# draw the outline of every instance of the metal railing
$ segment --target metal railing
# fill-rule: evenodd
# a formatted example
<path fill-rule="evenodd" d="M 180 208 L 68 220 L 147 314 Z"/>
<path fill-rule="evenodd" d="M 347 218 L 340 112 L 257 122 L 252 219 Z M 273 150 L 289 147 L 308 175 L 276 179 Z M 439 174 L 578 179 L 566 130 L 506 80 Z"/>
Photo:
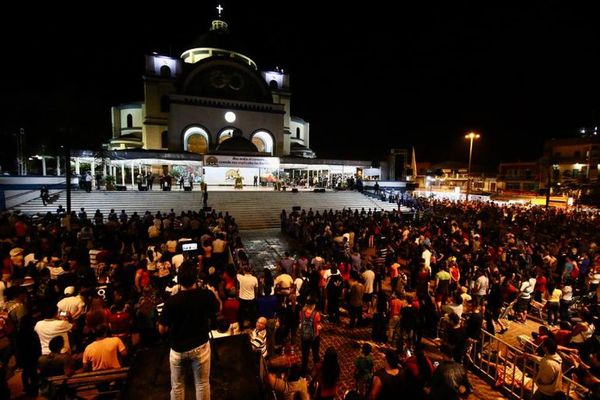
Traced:
<path fill-rule="evenodd" d="M 466 355 L 472 366 L 487 377 L 494 381 L 496 388 L 503 389 L 514 399 L 530 399 L 536 388 L 533 378 L 537 372 L 538 362 L 530 357 L 526 357 L 526 352 L 509 344 L 482 329 L 480 341 L 472 340 Z M 569 378 L 563 374 L 562 379 L 562 390 L 569 399 L 583 399 L 590 390 Z"/>

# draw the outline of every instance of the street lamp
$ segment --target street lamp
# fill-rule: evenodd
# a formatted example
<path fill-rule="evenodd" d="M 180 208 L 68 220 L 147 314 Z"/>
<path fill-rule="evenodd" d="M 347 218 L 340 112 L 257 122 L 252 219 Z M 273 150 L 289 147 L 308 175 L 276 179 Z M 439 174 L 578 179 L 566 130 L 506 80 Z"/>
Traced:
<path fill-rule="evenodd" d="M 471 163 L 472 157 L 473 143 L 474 139 L 476 139 L 480 138 L 480 135 L 474 132 L 471 132 L 466 135 L 465 134 L 465 138 L 470 140 L 469 154 L 468 171 L 467 181 L 466 200 L 467 201 L 469 200 L 469 196 L 471 183 Z"/>

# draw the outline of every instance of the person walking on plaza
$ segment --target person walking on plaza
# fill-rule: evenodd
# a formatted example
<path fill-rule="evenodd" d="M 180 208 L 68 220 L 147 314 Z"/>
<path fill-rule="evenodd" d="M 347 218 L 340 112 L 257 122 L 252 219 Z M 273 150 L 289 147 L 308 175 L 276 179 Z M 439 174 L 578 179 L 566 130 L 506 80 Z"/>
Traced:
<path fill-rule="evenodd" d="M 201 187 L 202 193 L 203 207 L 207 207 L 208 196 L 207 185 L 205 182 L 202 182 Z"/>
<path fill-rule="evenodd" d="M 91 172 L 92 171 L 87 171 L 87 172 L 84 177 L 84 181 L 85 189 L 87 193 L 90 193 L 92 189 L 92 184 L 93 178 Z"/>
<path fill-rule="evenodd" d="M 43 185 L 40 190 L 40 197 L 42 200 L 44 206 L 46 206 L 49 199 L 49 191 L 46 185 Z"/>
<path fill-rule="evenodd" d="M 153 187 L 154 176 L 153 176 L 151 172 L 148 172 L 147 177 L 148 190 L 151 191 Z"/>
<path fill-rule="evenodd" d="M 161 334 L 169 333 L 170 350 L 171 390 L 170 396 L 171 400 L 183 400 L 185 395 L 185 386 L 184 379 L 186 365 L 191 366 L 195 382 L 196 400 L 210 400 L 210 384 L 209 380 L 211 352 L 209 342 L 209 320 L 219 312 L 220 305 L 217 294 L 197 287 L 197 271 L 195 265 L 186 260 L 179 268 L 177 276 L 180 287 L 179 292 L 171 297 L 165 303 L 160 318 L 158 327 Z"/>

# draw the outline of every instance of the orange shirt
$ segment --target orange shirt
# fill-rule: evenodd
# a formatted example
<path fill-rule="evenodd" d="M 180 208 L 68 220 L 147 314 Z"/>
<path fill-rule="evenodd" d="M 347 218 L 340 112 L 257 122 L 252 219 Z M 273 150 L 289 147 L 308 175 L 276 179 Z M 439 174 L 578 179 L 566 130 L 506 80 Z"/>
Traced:
<path fill-rule="evenodd" d="M 118 353 L 125 351 L 125 346 L 121 340 L 117 337 L 108 337 L 100 340 L 97 340 L 86 347 L 83 356 L 83 364 L 90 362 L 92 365 L 92 371 L 121 368 L 118 358 Z"/>

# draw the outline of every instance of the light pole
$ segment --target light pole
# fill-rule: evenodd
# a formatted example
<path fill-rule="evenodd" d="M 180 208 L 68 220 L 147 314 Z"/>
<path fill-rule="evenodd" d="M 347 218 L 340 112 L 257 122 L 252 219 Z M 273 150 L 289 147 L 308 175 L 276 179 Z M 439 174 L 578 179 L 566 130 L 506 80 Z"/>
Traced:
<path fill-rule="evenodd" d="M 469 200 L 469 196 L 471 183 L 471 165 L 472 155 L 473 145 L 474 139 L 476 139 L 480 138 L 480 135 L 474 132 L 470 132 L 469 134 L 465 135 L 465 138 L 470 140 L 469 153 L 468 171 L 467 178 L 466 200 L 467 201 Z"/>

